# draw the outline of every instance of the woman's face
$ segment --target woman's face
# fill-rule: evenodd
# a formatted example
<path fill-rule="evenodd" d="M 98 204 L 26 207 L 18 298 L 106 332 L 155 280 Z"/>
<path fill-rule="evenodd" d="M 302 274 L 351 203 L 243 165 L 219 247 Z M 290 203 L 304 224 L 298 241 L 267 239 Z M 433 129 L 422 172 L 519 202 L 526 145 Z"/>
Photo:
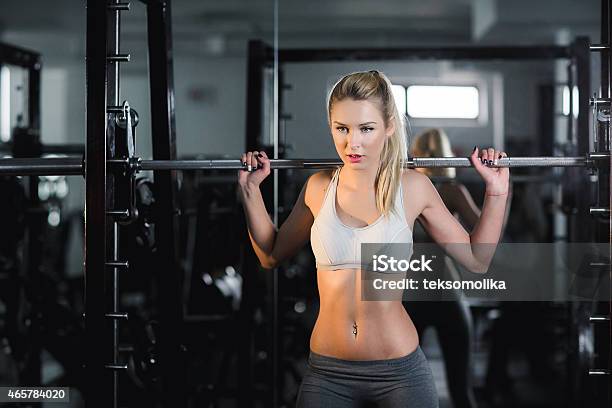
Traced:
<path fill-rule="evenodd" d="M 330 127 L 336 149 L 344 165 L 355 169 L 378 168 L 381 154 L 386 139 L 392 135 L 394 130 L 393 126 L 385 127 L 383 115 L 376 101 L 345 99 L 333 104 L 330 114 Z"/>

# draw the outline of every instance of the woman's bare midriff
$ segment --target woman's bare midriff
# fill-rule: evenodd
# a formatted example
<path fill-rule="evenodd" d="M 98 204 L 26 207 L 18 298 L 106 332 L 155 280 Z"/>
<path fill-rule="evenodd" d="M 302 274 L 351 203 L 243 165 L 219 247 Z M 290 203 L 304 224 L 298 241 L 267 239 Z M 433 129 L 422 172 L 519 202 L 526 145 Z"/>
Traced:
<path fill-rule="evenodd" d="M 343 269 L 341 270 L 317 270 L 317 277 L 320 299 L 320 311 L 310 339 L 310 348 L 313 352 L 323 355 L 348 360 L 376 360 L 398 358 L 408 355 L 417 348 L 419 341 L 417 332 L 401 301 L 361 301 L 361 271 L 357 269 Z"/>

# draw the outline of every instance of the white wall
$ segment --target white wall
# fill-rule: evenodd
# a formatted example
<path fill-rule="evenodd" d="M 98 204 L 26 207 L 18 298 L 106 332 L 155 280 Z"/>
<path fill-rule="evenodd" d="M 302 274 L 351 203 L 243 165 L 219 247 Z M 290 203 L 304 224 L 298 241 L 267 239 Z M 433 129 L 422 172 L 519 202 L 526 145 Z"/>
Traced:
<path fill-rule="evenodd" d="M 175 58 L 175 80 L 177 147 L 179 155 L 192 155 L 197 153 L 219 155 L 227 155 L 238 158 L 245 145 L 246 89 L 246 58 L 215 59 L 211 60 L 184 58 L 179 57 Z M 194 99 L 194 93 L 200 96 L 199 100 Z"/>
<path fill-rule="evenodd" d="M 327 94 L 337 79 L 347 73 L 360 70 L 378 69 L 383 72 L 395 83 L 407 85 L 420 81 L 439 81 L 446 78 L 456 84 L 460 81 L 466 84 L 479 84 L 493 93 L 496 87 L 496 74 L 487 72 L 476 75 L 468 71 L 451 72 L 448 64 L 436 62 L 390 62 L 384 63 L 376 62 L 364 63 L 324 63 L 286 64 L 286 81 L 292 88 L 283 94 L 285 102 L 285 113 L 291 114 L 293 118 L 285 124 L 287 142 L 294 146 L 295 155 L 310 158 L 327 158 L 336 156 L 328 126 L 325 103 Z M 425 128 L 435 126 L 444 126 L 455 148 L 460 151 L 470 149 L 476 144 L 484 146 L 493 144 L 496 130 L 495 124 L 504 119 L 494 116 L 495 111 L 503 102 L 503 98 L 496 98 L 494 94 L 488 100 L 484 115 L 489 116 L 485 123 L 467 127 L 456 123 L 442 123 L 438 120 L 412 120 L 409 140 Z M 503 134 L 497 136 L 503 138 Z"/>

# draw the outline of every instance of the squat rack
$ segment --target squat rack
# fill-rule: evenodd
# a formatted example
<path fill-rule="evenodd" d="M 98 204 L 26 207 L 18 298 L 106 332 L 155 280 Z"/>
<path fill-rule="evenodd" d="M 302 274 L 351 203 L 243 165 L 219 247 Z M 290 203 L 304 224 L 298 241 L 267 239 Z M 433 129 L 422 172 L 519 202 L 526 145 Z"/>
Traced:
<path fill-rule="evenodd" d="M 118 319 L 129 317 L 118 309 L 118 282 L 120 272 L 127 271 L 128 261 L 119 259 L 119 235 L 118 221 L 134 215 L 128 210 L 113 207 L 121 202 L 120 187 L 115 178 L 120 179 L 107 164 L 109 160 L 118 160 L 133 156 L 131 112 L 120 105 L 120 64 L 130 60 L 129 54 L 120 54 L 120 17 L 122 12 L 129 11 L 130 3 L 113 0 L 87 2 L 87 41 L 86 45 L 87 105 L 87 133 L 86 156 L 83 164 L 69 162 L 65 170 L 77 173 L 79 165 L 84 170 L 86 186 L 85 252 L 86 340 L 88 352 L 86 359 L 86 400 L 92 407 L 118 407 L 118 375 L 128 367 L 120 362 Z M 160 217 L 156 227 L 158 270 L 153 272 L 159 286 L 160 314 L 159 345 L 162 395 L 158 396 L 164 406 L 186 407 L 184 358 L 180 341 L 182 337 L 182 311 L 180 303 L 180 280 L 178 271 L 176 214 L 175 209 L 176 173 L 154 171 L 155 183 L 162 192 L 156 202 Z M 161 0 L 144 0 L 147 12 L 153 153 L 154 160 L 176 160 L 173 71 L 170 2 Z M 112 323 L 112 339 L 108 338 L 108 318 Z M 123 128 L 117 120 L 122 112 L 125 119 Z M 110 269 L 113 273 L 109 280 L 106 275 Z M 109 341 L 113 344 L 112 349 L 108 347 Z M 133 181 L 133 173 L 127 176 Z"/>
<path fill-rule="evenodd" d="M 460 60 L 465 59 L 487 60 L 566 59 L 570 61 L 568 81 L 571 90 L 575 85 L 578 90 L 578 118 L 568 115 L 568 128 L 571 134 L 575 132 L 577 145 L 572 146 L 571 154 L 584 157 L 573 157 L 582 164 L 566 167 L 579 167 L 589 163 L 593 159 L 603 159 L 609 156 L 609 147 L 596 146 L 595 152 L 589 153 L 589 104 L 609 103 L 609 98 L 589 100 L 590 86 L 590 51 L 608 53 L 610 43 L 603 39 L 601 44 L 590 45 L 587 37 L 578 37 L 568 46 L 485 46 L 374 48 L 365 49 L 353 48 L 329 49 L 274 49 L 261 40 L 250 41 L 248 49 L 246 151 L 258 150 L 263 143 L 263 123 L 261 114 L 264 105 L 265 71 L 277 68 L 279 81 L 275 89 L 285 89 L 283 79 L 283 63 L 306 63 L 350 61 L 382 61 Z M 598 202 L 596 207 L 590 207 L 591 184 L 581 182 L 574 193 L 579 198 L 576 204 L 577 214 L 573 220 L 572 229 L 578 241 L 589 242 L 594 236 L 593 232 L 597 224 L 591 215 L 610 215 L 610 203 Z M 271 347 L 273 394 L 271 399 L 273 407 L 278 405 L 278 395 L 283 379 L 279 374 L 280 364 L 278 342 L 274 341 Z M 274 316 L 272 334 L 276 340 L 279 326 L 278 317 L 279 293 L 277 274 L 276 270 L 268 283 L 271 315 Z M 469 161 L 464 158 L 440 158 L 428 161 L 418 158 L 412 158 L 415 167 L 443 167 L 447 164 L 451 167 L 469 167 Z M 273 205 L 276 219 L 278 188 L 281 182 L 276 182 L 262 195 L 275 198 L 266 202 L 266 206 Z M 609 178 L 603 170 L 607 167 L 604 159 L 596 163 L 600 174 L 598 187 L 608 190 Z M 529 166 L 557 166 L 553 158 L 525 158 Z M 255 273 L 257 259 L 252 253 L 247 257 L 245 279 Z M 284 115 L 282 91 L 274 96 L 277 101 L 278 117 L 282 119 L 291 115 Z M 569 170 L 575 180 L 585 178 L 586 174 L 581 169 Z M 274 137 L 274 146 L 269 146 L 275 152 L 279 152 L 278 137 Z M 608 15 L 602 18 L 602 28 L 608 25 Z M 274 123 L 278 135 L 281 131 L 281 122 Z M 506 163 L 519 164 L 517 158 L 510 158 Z M 607 4 L 610 0 L 601 0 Z M 602 9 L 606 14 L 608 9 Z"/>

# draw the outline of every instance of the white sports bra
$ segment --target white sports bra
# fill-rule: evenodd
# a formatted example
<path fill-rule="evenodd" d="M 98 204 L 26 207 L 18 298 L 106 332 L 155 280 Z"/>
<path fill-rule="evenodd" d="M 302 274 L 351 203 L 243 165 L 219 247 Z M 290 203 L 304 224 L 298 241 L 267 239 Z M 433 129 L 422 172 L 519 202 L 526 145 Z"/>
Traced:
<path fill-rule="evenodd" d="M 315 256 L 317 269 L 326 270 L 349 269 L 362 269 L 361 256 L 361 243 L 413 243 L 412 232 L 406 220 L 403 204 L 402 189 L 401 184 L 395 200 L 395 211 L 390 213 L 388 217 L 381 216 L 372 224 L 362 227 L 351 227 L 346 225 L 338 218 L 335 204 L 340 167 L 335 172 L 326 193 L 320 210 L 311 227 L 311 242 L 312 250 Z"/>

